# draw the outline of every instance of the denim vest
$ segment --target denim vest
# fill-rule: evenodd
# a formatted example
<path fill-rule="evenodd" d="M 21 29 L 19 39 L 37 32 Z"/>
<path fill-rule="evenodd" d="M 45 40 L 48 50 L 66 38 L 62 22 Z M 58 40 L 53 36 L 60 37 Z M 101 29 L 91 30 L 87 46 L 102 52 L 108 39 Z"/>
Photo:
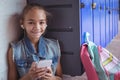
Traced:
<path fill-rule="evenodd" d="M 15 43 L 11 43 L 11 44 L 13 51 L 13 59 L 16 65 L 19 76 L 19 78 L 23 77 L 27 72 L 28 74 L 29 69 L 31 66 L 32 62 L 45 59 L 48 60 L 52 60 L 52 67 L 51 65 L 53 72 L 54 76 L 55 74 L 57 65 L 59 57 L 61 56 L 60 53 L 60 49 L 58 41 L 53 39 L 42 38 L 45 43 L 44 48 L 45 48 L 45 52 L 44 54 L 42 53 L 38 54 L 32 53 L 31 52 L 30 50 L 32 50 L 28 48 L 29 46 L 28 44 L 28 47 L 26 43 L 29 41 L 26 42 L 25 39 L 23 39 L 16 43 L 14 42 Z M 43 48 L 41 47 L 39 46 L 39 48 Z"/>

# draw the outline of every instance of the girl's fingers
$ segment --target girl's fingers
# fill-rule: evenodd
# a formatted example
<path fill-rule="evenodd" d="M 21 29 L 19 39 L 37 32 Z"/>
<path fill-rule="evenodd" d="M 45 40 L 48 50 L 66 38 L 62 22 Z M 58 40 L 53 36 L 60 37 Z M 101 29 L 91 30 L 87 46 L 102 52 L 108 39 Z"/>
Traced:
<path fill-rule="evenodd" d="M 53 73 L 51 67 L 47 67 L 47 73 L 51 73 L 52 74 Z"/>
<path fill-rule="evenodd" d="M 39 72 L 41 73 L 36 73 L 35 77 L 38 78 L 40 78 L 44 76 L 46 72 Z"/>
<path fill-rule="evenodd" d="M 35 77 L 39 78 L 44 76 L 46 74 L 46 70 L 48 69 L 45 68 L 36 68 L 35 75 Z"/>
<path fill-rule="evenodd" d="M 45 79 L 51 79 L 53 76 L 51 68 L 47 68 L 47 71 L 44 76 Z"/>
<path fill-rule="evenodd" d="M 43 78 L 49 80 L 56 80 L 54 75 L 50 74 L 51 73 L 46 73 Z"/>
<path fill-rule="evenodd" d="M 48 77 L 52 77 L 53 75 L 49 73 L 46 73 L 45 76 Z"/>
<path fill-rule="evenodd" d="M 36 68 L 36 73 L 43 72 L 44 72 L 48 69 L 46 68 Z"/>
<path fill-rule="evenodd" d="M 28 73 L 31 79 L 34 79 L 35 78 L 35 74 L 36 64 L 37 63 L 33 62 L 30 68 Z"/>
<path fill-rule="evenodd" d="M 30 71 L 35 71 L 36 65 L 36 63 L 34 61 L 31 66 Z"/>

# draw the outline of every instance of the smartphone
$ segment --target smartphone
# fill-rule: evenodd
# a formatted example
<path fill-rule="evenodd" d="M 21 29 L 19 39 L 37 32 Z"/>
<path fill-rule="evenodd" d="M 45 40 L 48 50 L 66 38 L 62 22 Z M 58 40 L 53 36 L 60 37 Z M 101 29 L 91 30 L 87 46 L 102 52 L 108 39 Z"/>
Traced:
<path fill-rule="evenodd" d="M 40 68 L 47 67 L 51 67 L 52 63 L 52 60 L 41 60 L 37 63 L 37 67 Z"/>

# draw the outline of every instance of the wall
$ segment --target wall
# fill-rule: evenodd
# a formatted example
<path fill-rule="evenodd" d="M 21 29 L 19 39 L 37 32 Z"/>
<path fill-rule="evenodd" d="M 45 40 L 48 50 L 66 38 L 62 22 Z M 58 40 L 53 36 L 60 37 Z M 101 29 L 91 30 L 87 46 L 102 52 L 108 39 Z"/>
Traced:
<path fill-rule="evenodd" d="M 17 39 L 19 37 L 20 33 L 20 28 L 18 22 L 18 18 L 19 18 L 18 16 L 26 3 L 26 0 L 2 0 L 0 3 L 0 38 L 1 36 L 0 41 L 0 80 L 7 80 L 7 63 L 6 58 L 7 50 L 9 45 L 9 41 L 10 42 Z"/>

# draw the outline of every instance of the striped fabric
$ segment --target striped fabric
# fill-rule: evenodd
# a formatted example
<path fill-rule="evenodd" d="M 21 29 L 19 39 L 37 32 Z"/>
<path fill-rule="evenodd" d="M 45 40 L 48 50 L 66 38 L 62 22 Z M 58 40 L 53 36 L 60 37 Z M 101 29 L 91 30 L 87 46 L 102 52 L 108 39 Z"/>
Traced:
<path fill-rule="evenodd" d="M 99 46 L 98 48 L 100 57 L 100 61 L 104 68 L 106 72 L 107 73 L 110 80 L 116 80 L 115 77 L 115 75 L 120 74 L 120 60 L 118 59 L 111 53 L 106 49 L 102 47 Z M 118 80 L 120 80 L 119 78 Z"/>

